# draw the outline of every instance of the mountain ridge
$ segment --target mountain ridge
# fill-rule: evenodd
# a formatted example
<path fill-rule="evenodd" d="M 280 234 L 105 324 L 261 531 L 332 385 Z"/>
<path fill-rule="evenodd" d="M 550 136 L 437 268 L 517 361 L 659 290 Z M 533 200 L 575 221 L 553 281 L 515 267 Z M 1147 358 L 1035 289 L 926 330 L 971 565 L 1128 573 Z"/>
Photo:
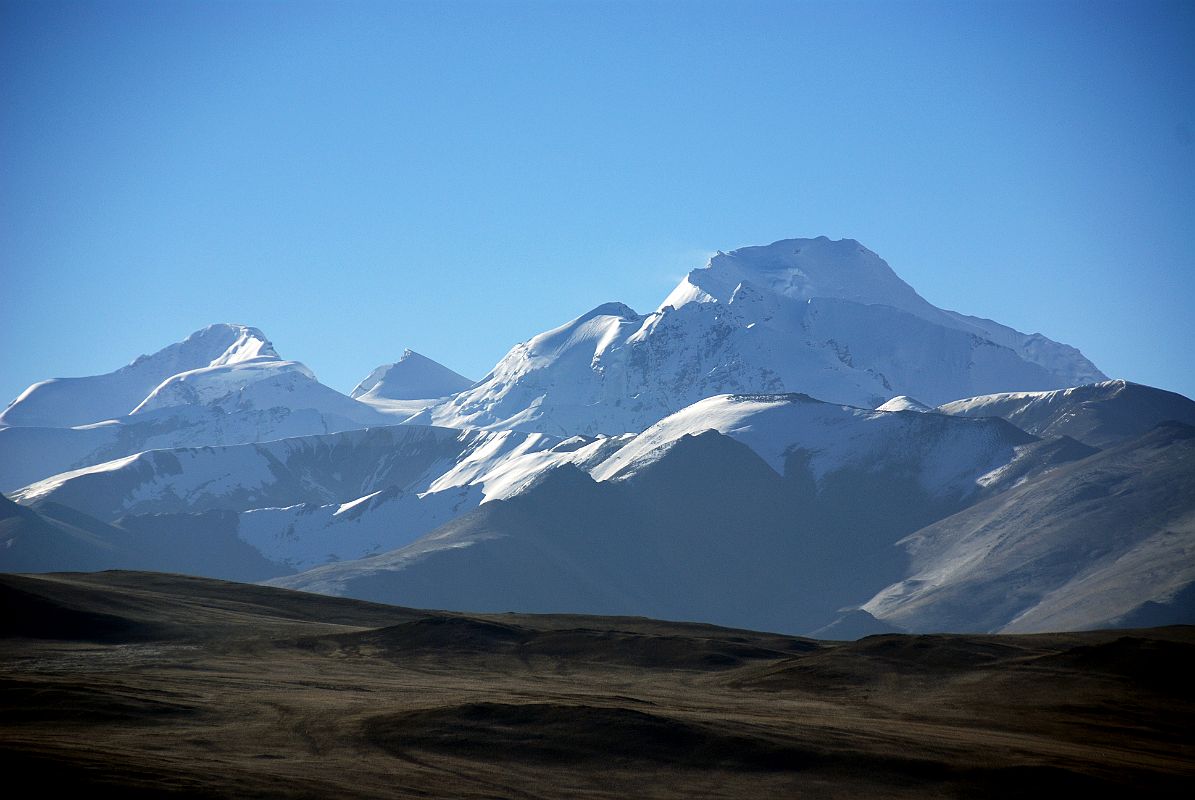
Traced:
<path fill-rule="evenodd" d="M 283 359 L 260 330 L 245 325 L 215 324 L 117 370 L 102 375 L 44 381 L 27 388 L 0 417 L 0 490 L 13 491 L 41 478 L 154 449 L 193 445 L 224 445 L 390 424 L 405 418 L 348 397 L 322 384 L 303 363 Z"/>
<path fill-rule="evenodd" d="M 0 426 L 67 427 L 94 423 L 129 414 L 164 381 L 177 374 L 207 367 L 217 367 L 254 361 L 280 360 L 273 346 L 259 329 L 232 323 L 218 323 L 194 332 L 179 342 L 167 346 L 151 354 L 141 355 L 125 366 L 111 372 L 99 375 L 69 378 L 55 378 L 33 384 L 21 393 L 0 414 Z"/>
<path fill-rule="evenodd" d="M 485 378 L 454 397 L 419 413 L 413 421 L 456 427 L 511 428 L 567 435 L 641 431 L 653 422 L 700 399 L 717 394 L 803 392 L 827 401 L 871 408 L 900 393 L 934 404 L 990 393 L 995 386 L 1019 390 L 1060 388 L 1106 377 L 1074 348 L 992 322 L 935 308 L 898 277 L 884 261 L 855 241 L 821 239 L 792 239 L 715 255 L 704 269 L 691 271 L 653 313 L 640 315 L 621 303 L 606 303 L 512 348 Z"/>

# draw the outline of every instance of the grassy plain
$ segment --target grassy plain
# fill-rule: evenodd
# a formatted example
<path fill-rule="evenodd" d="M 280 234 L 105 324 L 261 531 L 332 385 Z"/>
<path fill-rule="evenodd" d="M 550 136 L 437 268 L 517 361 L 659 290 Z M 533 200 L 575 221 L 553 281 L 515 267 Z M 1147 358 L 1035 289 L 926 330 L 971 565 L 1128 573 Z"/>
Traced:
<path fill-rule="evenodd" d="M 696 797 L 976 797 L 1093 795 L 1190 796 L 1195 778 L 1195 627 L 1013 636 L 878 636 L 847 644 L 649 619 L 551 615 L 470 615 L 419 611 L 234 583 L 153 573 L 111 572 L 0 577 L 0 761 L 9 780 L 31 779 L 49 792 L 119 785 L 124 796 L 557 798 Z"/>

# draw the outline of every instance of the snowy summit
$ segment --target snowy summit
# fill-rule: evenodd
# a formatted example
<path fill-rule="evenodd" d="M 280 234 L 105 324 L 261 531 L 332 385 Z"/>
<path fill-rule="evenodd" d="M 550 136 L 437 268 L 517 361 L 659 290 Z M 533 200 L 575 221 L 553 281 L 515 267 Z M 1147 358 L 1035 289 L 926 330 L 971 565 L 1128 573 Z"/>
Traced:
<path fill-rule="evenodd" d="M 407 400 L 436 399 L 450 396 L 471 386 L 473 381 L 436 362 L 407 348 L 396 363 L 381 365 L 375 369 L 351 391 L 351 397 L 365 401 L 374 400 Z"/>
<path fill-rule="evenodd" d="M 560 327 L 515 346 L 484 380 L 419 416 L 417 420 L 455 427 L 512 428 L 563 435 L 636 432 L 689 404 L 717 394 L 802 392 L 823 400 L 873 409 L 895 395 L 907 395 L 933 405 L 976 395 L 1015 390 L 1049 390 L 1106 379 L 1077 349 L 986 320 L 936 308 L 900 279 L 882 259 L 855 240 L 790 239 L 715 255 L 705 268 L 691 271 L 652 314 L 640 315 L 621 303 L 606 303 Z"/>

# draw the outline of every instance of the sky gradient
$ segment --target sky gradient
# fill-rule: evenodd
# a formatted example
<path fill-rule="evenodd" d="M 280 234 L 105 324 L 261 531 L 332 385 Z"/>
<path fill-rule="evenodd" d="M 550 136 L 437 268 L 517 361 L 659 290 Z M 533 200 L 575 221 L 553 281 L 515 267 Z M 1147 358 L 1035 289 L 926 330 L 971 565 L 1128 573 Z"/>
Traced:
<path fill-rule="evenodd" d="M 0 404 L 43 378 L 107 372 L 215 321 L 241 322 L 262 328 L 283 356 L 303 361 L 326 383 L 343 391 L 408 347 L 478 379 L 515 343 L 612 299 L 649 311 L 710 252 L 804 235 L 858 238 L 932 303 L 1074 344 L 1107 374 L 1195 395 L 1195 47 L 1195 3 L 969 3 L 568 2 L 560 3 L 0 2 Z"/>

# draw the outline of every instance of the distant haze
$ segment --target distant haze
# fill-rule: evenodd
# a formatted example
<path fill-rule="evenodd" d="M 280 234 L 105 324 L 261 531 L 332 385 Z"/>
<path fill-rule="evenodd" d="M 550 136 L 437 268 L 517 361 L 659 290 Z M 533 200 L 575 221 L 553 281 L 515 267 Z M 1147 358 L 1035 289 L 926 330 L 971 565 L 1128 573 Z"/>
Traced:
<path fill-rule="evenodd" d="M 852 237 L 874 251 L 931 303 L 1072 344 L 1107 374 L 1195 396 L 1195 256 L 1191 220 L 1195 218 L 1195 5 L 1174 3 L 924 4 L 718 3 L 178 3 L 3 2 L 0 12 L 0 406 L 41 378 L 104 373 L 216 321 L 260 327 L 284 358 L 302 359 L 324 383 L 346 393 L 373 370 L 412 349 L 472 379 L 481 379 L 512 345 L 610 300 L 648 312 L 712 252 L 799 236 Z"/>

